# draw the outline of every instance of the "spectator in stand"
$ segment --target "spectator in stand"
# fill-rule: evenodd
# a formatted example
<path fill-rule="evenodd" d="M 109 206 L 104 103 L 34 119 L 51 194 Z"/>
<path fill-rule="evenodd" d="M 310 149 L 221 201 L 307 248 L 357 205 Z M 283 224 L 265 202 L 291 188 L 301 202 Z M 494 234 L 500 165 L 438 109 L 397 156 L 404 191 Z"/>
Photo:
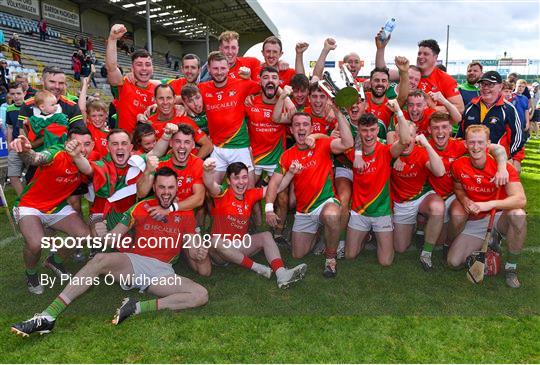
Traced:
<path fill-rule="evenodd" d="M 12 55 L 12 59 L 15 61 L 19 62 L 19 64 L 23 64 L 21 62 L 21 46 L 18 35 L 17 33 L 13 33 L 13 35 L 8 44 L 11 49 Z"/>
<path fill-rule="evenodd" d="M 84 77 L 89 77 L 93 83 L 96 89 L 97 85 L 94 77 L 95 69 L 91 56 L 87 54 L 82 63 L 81 68 L 81 76 Z"/>
<path fill-rule="evenodd" d="M 46 20 L 41 17 L 38 23 L 38 28 L 40 36 L 40 41 L 44 41 L 46 40 L 47 32 L 47 24 Z"/>
<path fill-rule="evenodd" d="M 74 52 L 71 59 L 72 63 L 72 69 L 74 73 L 74 78 L 78 81 L 80 81 L 80 77 L 82 68 L 82 62 L 80 57 L 79 56 L 78 52 Z"/>
<path fill-rule="evenodd" d="M 93 52 L 93 42 L 91 38 L 90 37 L 86 37 L 86 48 L 88 52 Z"/>
<path fill-rule="evenodd" d="M 86 42 L 84 38 L 85 37 L 80 36 L 79 41 L 79 49 L 83 51 L 84 55 L 86 53 L 87 47 Z"/>
<path fill-rule="evenodd" d="M 170 57 L 170 53 L 168 50 L 167 53 L 165 55 L 165 62 L 168 68 L 171 68 L 172 64 L 172 62 Z"/>
<path fill-rule="evenodd" d="M 177 60 L 179 59 L 175 60 L 174 65 L 173 71 L 174 69 L 174 71 L 178 71 L 179 67 L 179 60 Z"/>
<path fill-rule="evenodd" d="M 4 48 L 5 38 L 3 30 L 0 29 L 0 51 L 4 51 Z"/>
<path fill-rule="evenodd" d="M 0 86 L 7 88 L 9 80 L 9 70 L 7 66 L 7 62 L 5 59 L 1 59 L 3 60 L 0 60 Z"/>

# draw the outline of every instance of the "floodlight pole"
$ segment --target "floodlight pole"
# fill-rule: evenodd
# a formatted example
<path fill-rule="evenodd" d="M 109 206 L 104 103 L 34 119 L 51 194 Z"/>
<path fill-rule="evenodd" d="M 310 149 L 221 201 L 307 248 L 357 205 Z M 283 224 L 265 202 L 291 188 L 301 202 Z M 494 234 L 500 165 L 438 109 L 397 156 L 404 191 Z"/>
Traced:
<path fill-rule="evenodd" d="M 151 55 L 152 53 L 152 40 L 151 31 L 150 12 L 150 4 L 151 0 L 147 0 L 146 3 L 146 16 L 147 36 L 147 41 L 148 51 Z"/>

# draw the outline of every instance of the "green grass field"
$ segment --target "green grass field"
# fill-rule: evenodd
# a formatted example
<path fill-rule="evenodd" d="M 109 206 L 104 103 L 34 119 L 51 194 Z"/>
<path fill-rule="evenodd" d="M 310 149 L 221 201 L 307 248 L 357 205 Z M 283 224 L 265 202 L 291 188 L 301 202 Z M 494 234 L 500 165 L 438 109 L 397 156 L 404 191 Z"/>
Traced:
<path fill-rule="evenodd" d="M 528 236 L 520 267 L 521 288 L 517 290 L 506 288 L 503 275 L 486 278 L 484 285 L 474 286 L 465 280 L 465 274 L 444 268 L 441 261 L 441 251 L 435 251 L 436 272 L 429 274 L 424 272 L 418 263 L 416 250 L 396 255 L 395 264 L 387 269 L 377 265 L 374 251 L 363 252 L 357 260 L 339 263 L 337 279 L 324 279 L 321 274 L 323 258 L 309 255 L 304 261 L 309 267 L 306 279 L 287 291 L 278 290 L 273 279 L 269 281 L 238 267 L 216 268 L 211 278 L 198 278 L 181 264 L 176 265 L 179 273 L 194 279 L 208 289 L 210 301 L 205 307 L 180 313 L 160 312 L 133 317 L 116 328 L 109 322 L 125 294 L 118 286 L 96 286 L 72 304 L 59 318 L 52 334 L 24 339 L 10 334 L 9 326 L 43 310 L 61 290 L 58 286 L 39 296 L 31 294 L 26 289 L 21 253 L 22 239 L 11 240 L 12 233 L 4 213 L 0 219 L 0 362 L 24 363 L 39 362 L 153 362 L 225 363 L 238 362 L 260 363 L 275 362 L 341 362 L 416 363 L 441 362 L 540 363 L 540 215 L 540 157 L 538 140 L 527 144 L 527 156 L 521 177 L 528 197 Z M 284 252 L 285 263 L 292 265 L 298 263 Z M 145 298 L 144 294 L 129 292 L 131 296 Z M 75 271 L 77 267 L 70 264 L 69 269 Z"/>

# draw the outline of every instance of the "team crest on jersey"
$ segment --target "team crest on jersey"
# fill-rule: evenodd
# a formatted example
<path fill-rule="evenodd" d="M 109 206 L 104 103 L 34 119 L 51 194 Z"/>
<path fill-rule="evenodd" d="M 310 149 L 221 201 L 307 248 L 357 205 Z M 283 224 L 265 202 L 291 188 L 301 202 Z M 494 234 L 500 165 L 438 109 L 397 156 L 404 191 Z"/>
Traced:
<path fill-rule="evenodd" d="M 496 117 L 492 117 L 489 121 L 490 124 L 497 124 L 499 121 L 500 120 Z"/>
<path fill-rule="evenodd" d="M 191 183 L 192 181 L 192 177 L 187 177 L 186 179 L 186 183 Z"/>
<path fill-rule="evenodd" d="M 231 97 L 235 95 L 236 95 L 236 90 L 232 90 L 230 91 L 229 92 L 229 97 Z"/>
<path fill-rule="evenodd" d="M 313 151 L 309 151 L 307 155 L 307 157 L 312 157 L 313 155 Z"/>
<path fill-rule="evenodd" d="M 174 222 L 176 223 L 180 223 L 180 219 L 181 220 L 179 216 L 175 216 L 174 218 Z"/>

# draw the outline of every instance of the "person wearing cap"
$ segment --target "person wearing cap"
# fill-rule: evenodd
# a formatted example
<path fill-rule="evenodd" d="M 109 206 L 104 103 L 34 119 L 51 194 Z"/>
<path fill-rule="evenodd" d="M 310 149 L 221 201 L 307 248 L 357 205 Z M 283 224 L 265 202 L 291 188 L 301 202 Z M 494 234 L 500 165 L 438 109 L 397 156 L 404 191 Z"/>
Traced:
<path fill-rule="evenodd" d="M 515 107 L 505 99 L 502 93 L 502 77 L 497 71 L 488 71 L 483 74 L 479 81 L 480 91 L 480 96 L 472 99 L 470 104 L 466 108 L 463 114 L 463 119 L 458 133 L 458 137 L 464 137 L 464 133 L 468 126 L 476 124 L 486 125 L 490 130 L 490 137 L 491 143 L 495 143 L 503 145 L 506 149 L 510 160 L 522 149 L 525 142 L 526 142 L 518 113 Z"/>

